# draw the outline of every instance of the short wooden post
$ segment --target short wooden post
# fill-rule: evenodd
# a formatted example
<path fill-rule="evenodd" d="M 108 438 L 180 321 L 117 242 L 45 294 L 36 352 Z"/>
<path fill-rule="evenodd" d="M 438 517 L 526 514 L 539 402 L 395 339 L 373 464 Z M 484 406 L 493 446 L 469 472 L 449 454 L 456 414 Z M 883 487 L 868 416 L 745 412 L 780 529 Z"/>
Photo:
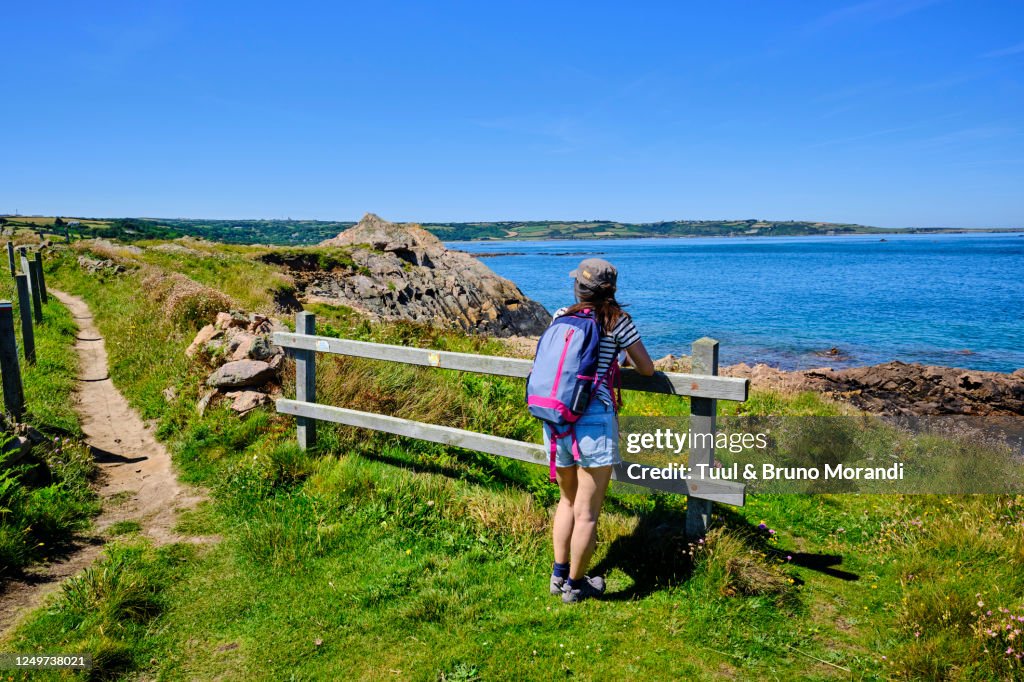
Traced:
<path fill-rule="evenodd" d="M 0 374 L 2 374 L 2 386 L 6 410 L 14 420 L 20 420 L 24 412 L 24 396 L 20 372 L 13 319 L 13 309 L 11 301 L 0 301 Z"/>
<path fill-rule="evenodd" d="M 22 331 L 23 349 L 26 362 L 31 364 L 35 362 L 34 328 L 33 329 L 31 296 L 29 292 L 28 275 L 18 273 L 15 277 Z"/>
<path fill-rule="evenodd" d="M 48 298 L 45 280 L 45 275 L 43 269 L 42 255 L 41 251 L 36 251 L 35 256 L 34 266 L 36 269 L 36 280 L 39 286 L 41 300 L 44 305 L 48 303 Z"/>
<path fill-rule="evenodd" d="M 14 247 L 12 241 L 8 241 L 7 246 L 10 268 L 12 277 L 16 275 L 16 263 L 14 253 Z"/>
<path fill-rule="evenodd" d="M 690 430 L 692 435 L 707 434 L 702 438 L 698 438 L 690 450 L 689 465 L 694 479 L 700 481 L 700 470 L 696 465 L 701 464 L 705 465 L 705 471 L 714 466 L 714 439 L 716 432 L 716 421 L 717 399 L 690 397 Z M 705 337 L 692 343 L 691 365 L 693 374 L 704 375 L 718 375 L 718 365 L 719 345 L 717 340 Z M 692 538 L 700 537 L 706 534 L 711 518 L 712 504 L 709 500 L 697 499 L 688 495 L 686 523 L 686 534 Z"/>
<path fill-rule="evenodd" d="M 315 382 L 315 362 L 316 352 L 311 350 L 295 350 L 294 354 L 296 366 L 296 400 L 303 402 L 316 402 Z M 315 446 L 316 438 L 316 420 L 305 417 L 297 417 L 297 433 L 299 447 L 304 450 Z M 315 314 L 303 311 L 296 314 L 296 334 L 315 335 Z"/>
<path fill-rule="evenodd" d="M 30 291 L 32 284 L 32 279 L 29 265 L 29 261 L 27 256 L 26 247 L 22 246 L 17 249 L 19 257 L 19 261 L 21 269 L 24 274 L 29 275 Z"/>
<path fill-rule="evenodd" d="M 43 320 L 42 305 L 39 285 L 37 279 L 35 266 L 29 261 L 25 255 L 22 255 L 22 265 L 28 278 L 29 286 L 34 314 L 35 321 L 40 324 Z"/>

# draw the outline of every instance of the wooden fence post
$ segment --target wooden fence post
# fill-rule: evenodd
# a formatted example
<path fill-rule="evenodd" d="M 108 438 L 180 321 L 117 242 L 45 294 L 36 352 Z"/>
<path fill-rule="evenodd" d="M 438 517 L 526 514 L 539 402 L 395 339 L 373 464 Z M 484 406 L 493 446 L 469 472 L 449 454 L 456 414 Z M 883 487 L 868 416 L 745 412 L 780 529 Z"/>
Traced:
<path fill-rule="evenodd" d="M 0 374 L 2 374 L 2 385 L 5 404 L 7 411 L 16 421 L 21 419 L 24 411 L 24 396 L 18 360 L 17 347 L 14 327 L 12 302 L 6 301 L 0 301 Z"/>
<path fill-rule="evenodd" d="M 10 268 L 12 277 L 16 275 L 16 265 L 14 253 L 14 247 L 12 241 L 8 241 L 7 246 Z"/>
<path fill-rule="evenodd" d="M 693 477 L 698 478 L 700 470 L 696 468 L 696 464 L 703 464 L 711 468 L 714 464 L 714 439 L 716 431 L 716 415 L 717 399 L 690 397 L 690 426 L 691 436 L 698 434 L 710 434 L 697 439 L 697 443 L 690 448 L 689 463 Z M 718 375 L 718 355 L 719 345 L 717 340 L 705 337 L 692 343 L 691 370 L 692 374 Z M 707 531 L 711 516 L 712 504 L 709 500 L 698 499 L 688 495 L 686 523 L 686 533 L 690 538 L 702 537 Z"/>
<path fill-rule="evenodd" d="M 302 402 L 316 402 L 315 386 L 315 362 L 316 352 L 312 350 L 295 350 L 294 354 L 296 366 L 296 400 Z M 316 438 L 316 420 L 305 417 L 297 417 L 297 434 L 299 447 L 304 450 L 315 446 Z M 309 312 L 303 311 L 296 314 L 296 334 L 315 335 L 315 315 Z"/>
<path fill-rule="evenodd" d="M 28 275 L 18 273 L 15 277 L 19 311 L 21 321 L 24 357 L 27 363 L 35 363 L 35 352 L 31 297 L 29 293 Z"/>
<path fill-rule="evenodd" d="M 19 259 L 19 261 L 22 273 L 29 277 L 30 293 L 33 286 L 32 278 L 30 270 L 29 261 L 27 257 L 26 247 L 21 246 L 17 248 Z"/>
<path fill-rule="evenodd" d="M 43 265 L 41 252 L 37 251 L 35 255 L 35 259 L 31 265 L 35 270 L 36 278 L 39 288 L 41 301 L 44 305 L 48 303 L 48 298 L 43 269 Z"/>
<path fill-rule="evenodd" d="M 41 295 L 40 294 L 40 288 L 34 264 L 23 255 L 22 258 L 22 264 L 28 279 L 35 319 L 36 323 L 41 323 L 43 319 Z"/>

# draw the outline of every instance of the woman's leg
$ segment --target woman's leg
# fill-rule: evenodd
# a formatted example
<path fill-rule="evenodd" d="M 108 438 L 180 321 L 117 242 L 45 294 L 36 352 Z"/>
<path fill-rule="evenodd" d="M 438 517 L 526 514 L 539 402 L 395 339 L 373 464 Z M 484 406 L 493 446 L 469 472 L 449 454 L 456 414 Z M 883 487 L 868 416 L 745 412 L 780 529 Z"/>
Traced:
<path fill-rule="evenodd" d="M 600 511 L 609 482 L 612 470 L 612 466 L 599 466 L 601 467 L 577 468 L 575 500 L 571 504 L 573 515 L 572 531 L 570 545 L 571 564 L 570 569 L 570 578 L 577 580 L 584 577 L 596 544 L 596 527 Z"/>
<path fill-rule="evenodd" d="M 560 492 L 560 498 L 556 508 L 553 525 L 553 536 L 554 562 L 561 564 L 568 563 L 570 559 L 570 542 L 573 534 L 574 520 L 573 508 L 577 493 L 577 466 L 559 467 L 555 470 Z"/>

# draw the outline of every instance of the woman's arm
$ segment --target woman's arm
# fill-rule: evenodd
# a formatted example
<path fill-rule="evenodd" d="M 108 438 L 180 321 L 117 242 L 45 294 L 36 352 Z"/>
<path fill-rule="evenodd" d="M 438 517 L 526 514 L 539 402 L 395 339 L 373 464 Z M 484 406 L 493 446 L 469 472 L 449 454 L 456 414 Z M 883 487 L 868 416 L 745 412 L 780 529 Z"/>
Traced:
<path fill-rule="evenodd" d="M 642 341 L 638 340 L 625 349 L 632 365 L 639 374 L 645 376 L 652 376 L 655 370 L 654 365 Z"/>

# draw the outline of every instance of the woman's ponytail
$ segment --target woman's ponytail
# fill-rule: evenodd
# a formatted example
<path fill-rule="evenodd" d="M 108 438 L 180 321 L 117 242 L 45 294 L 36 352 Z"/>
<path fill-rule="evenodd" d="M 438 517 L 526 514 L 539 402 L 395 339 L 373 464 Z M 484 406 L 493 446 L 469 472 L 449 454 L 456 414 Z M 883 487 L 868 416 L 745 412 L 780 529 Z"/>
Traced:
<path fill-rule="evenodd" d="M 575 291 L 578 302 L 568 308 L 567 313 L 572 313 L 587 309 L 593 309 L 602 333 L 609 335 L 623 315 L 628 315 L 615 298 L 615 287 L 606 284 L 602 284 L 595 288 L 586 287 L 577 282 L 575 287 Z"/>

